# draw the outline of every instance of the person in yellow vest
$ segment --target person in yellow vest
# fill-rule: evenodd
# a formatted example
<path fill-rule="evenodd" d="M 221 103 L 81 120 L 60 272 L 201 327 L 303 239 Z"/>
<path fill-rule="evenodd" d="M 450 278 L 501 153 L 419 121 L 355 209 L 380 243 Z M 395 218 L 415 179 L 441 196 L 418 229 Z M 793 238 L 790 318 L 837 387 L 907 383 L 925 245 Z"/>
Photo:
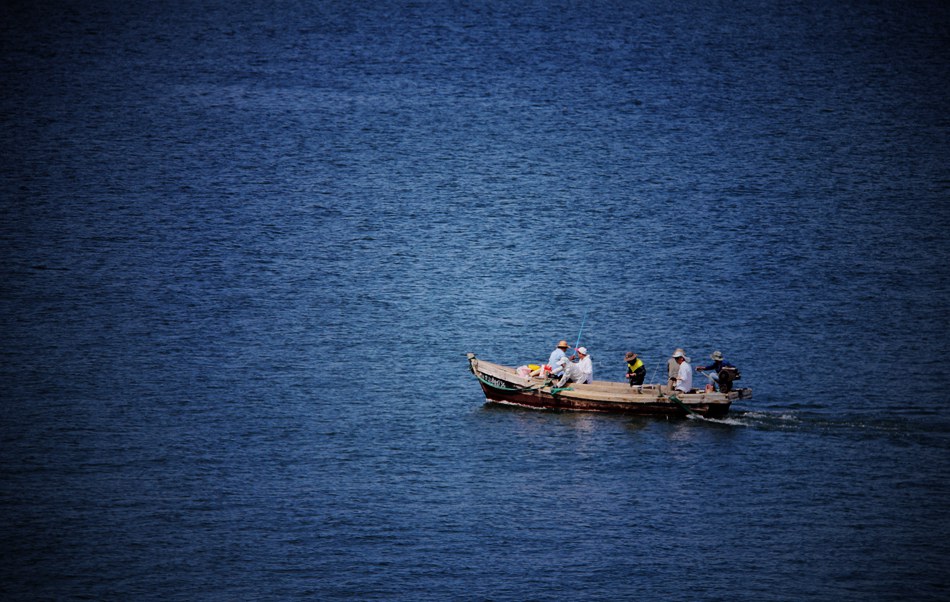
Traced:
<path fill-rule="evenodd" d="M 627 364 L 626 378 L 628 379 L 630 386 L 642 385 L 645 377 L 646 371 L 645 366 L 635 352 L 627 352 L 625 356 L 625 360 Z"/>

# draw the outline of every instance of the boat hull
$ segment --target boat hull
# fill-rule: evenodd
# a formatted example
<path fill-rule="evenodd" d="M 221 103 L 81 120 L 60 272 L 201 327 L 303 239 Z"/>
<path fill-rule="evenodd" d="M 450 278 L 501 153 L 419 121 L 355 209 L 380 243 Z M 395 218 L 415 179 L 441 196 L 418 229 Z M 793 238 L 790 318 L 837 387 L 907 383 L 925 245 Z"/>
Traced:
<path fill-rule="evenodd" d="M 727 393 L 697 391 L 672 397 L 662 388 L 657 385 L 630 386 L 626 383 L 599 381 L 586 385 L 572 383 L 561 389 L 555 388 L 553 380 L 519 376 L 516 369 L 477 359 L 473 354 L 469 354 L 470 369 L 478 380 L 488 402 L 548 410 L 613 413 L 630 415 L 684 417 L 693 414 L 711 418 L 720 418 L 727 415 L 733 400 L 751 398 L 751 389 L 738 389 Z"/>

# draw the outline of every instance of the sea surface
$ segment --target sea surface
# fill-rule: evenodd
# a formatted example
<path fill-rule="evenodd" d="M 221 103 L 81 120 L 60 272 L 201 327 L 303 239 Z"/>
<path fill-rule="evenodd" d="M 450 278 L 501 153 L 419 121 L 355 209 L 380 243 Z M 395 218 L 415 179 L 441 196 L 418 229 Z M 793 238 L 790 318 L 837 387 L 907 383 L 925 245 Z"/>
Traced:
<path fill-rule="evenodd" d="M 950 595 L 950 4 L 943 1 L 392 1 L 16 2 L 0 8 L 0 596 L 5 600 L 722 600 L 946 601 Z M 638 351 L 655 383 L 674 348 L 683 347 L 696 367 L 720 349 L 755 393 L 722 420 L 675 420 L 548 412 L 487 405 L 464 354 L 516 366 L 545 359 L 560 338 L 589 347 L 597 379 L 623 380 L 625 351 Z"/>

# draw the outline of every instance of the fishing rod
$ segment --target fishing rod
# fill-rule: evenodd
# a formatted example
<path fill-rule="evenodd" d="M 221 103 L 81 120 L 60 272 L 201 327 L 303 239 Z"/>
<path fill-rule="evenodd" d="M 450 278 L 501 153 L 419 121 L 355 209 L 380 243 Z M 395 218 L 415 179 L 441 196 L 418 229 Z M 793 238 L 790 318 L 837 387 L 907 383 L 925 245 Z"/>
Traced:
<path fill-rule="evenodd" d="M 577 349 L 579 345 L 581 339 L 581 335 L 585 324 L 588 311 L 589 310 L 585 309 L 585 313 L 583 317 L 582 323 L 578 334 L 577 341 L 574 347 L 575 353 L 576 354 Z"/>
<path fill-rule="evenodd" d="M 653 371 L 652 371 L 650 379 L 650 383 L 653 383 L 655 378 L 658 371 L 661 360 L 658 360 L 654 367 Z"/>

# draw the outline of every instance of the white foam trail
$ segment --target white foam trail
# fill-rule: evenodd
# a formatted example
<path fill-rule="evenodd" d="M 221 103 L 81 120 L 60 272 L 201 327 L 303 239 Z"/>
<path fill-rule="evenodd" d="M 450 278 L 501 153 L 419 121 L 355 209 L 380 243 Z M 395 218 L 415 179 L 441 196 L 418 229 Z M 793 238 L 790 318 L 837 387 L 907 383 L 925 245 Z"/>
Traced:
<path fill-rule="evenodd" d="M 771 414 L 763 412 L 747 412 L 742 415 L 747 418 L 761 420 L 779 420 L 799 422 L 800 420 L 798 417 L 792 414 Z"/>
<path fill-rule="evenodd" d="M 688 415 L 688 419 L 694 419 L 721 424 L 724 424 L 738 426 L 749 426 L 749 424 L 738 419 L 734 418 L 717 419 L 715 418 L 707 418 L 697 414 L 692 414 Z"/>

